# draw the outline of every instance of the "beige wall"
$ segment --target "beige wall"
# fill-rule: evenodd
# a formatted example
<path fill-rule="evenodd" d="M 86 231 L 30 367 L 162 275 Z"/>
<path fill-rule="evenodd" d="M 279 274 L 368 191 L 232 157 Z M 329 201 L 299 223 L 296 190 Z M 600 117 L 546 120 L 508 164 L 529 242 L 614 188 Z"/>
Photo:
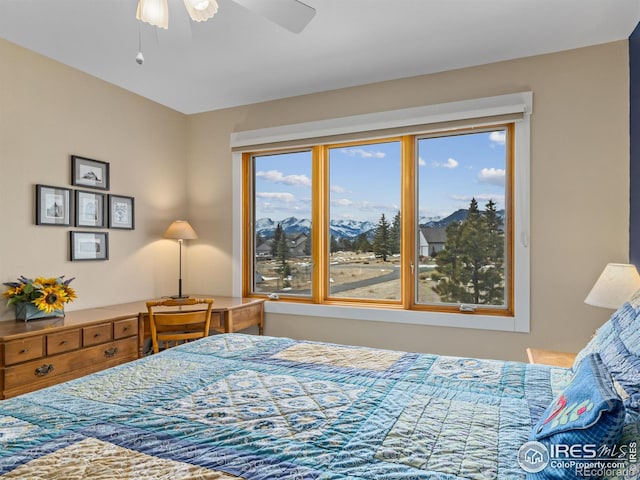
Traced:
<path fill-rule="evenodd" d="M 0 237 L 0 282 L 13 280 L 19 275 L 77 277 L 73 284 L 80 297 L 67 308 L 77 309 L 151 297 L 177 290 L 177 244 L 171 240 L 158 240 L 172 219 L 185 214 L 187 201 L 185 164 L 187 120 L 185 116 L 85 74 L 4 41 L 0 41 L 0 204 L 2 208 L 2 233 Z M 70 157 L 71 153 L 110 163 L 111 172 L 111 193 L 134 196 L 136 208 L 136 227 L 134 231 L 108 230 L 110 241 L 110 261 L 70 262 L 68 256 L 70 227 L 35 226 L 34 221 L 35 183 L 70 188 Z M 0 319 L 12 318 L 13 312 L 0 303 Z"/>
<path fill-rule="evenodd" d="M 231 279 L 240 272 L 232 266 L 232 187 L 229 134 L 238 131 L 530 90 L 534 93 L 531 160 L 531 260 L 531 334 L 523 334 L 268 314 L 266 334 L 438 353 L 523 360 L 526 345 L 577 351 L 611 312 L 586 305 L 582 301 L 607 261 L 628 261 L 628 168 L 629 162 L 628 113 L 628 60 L 627 41 L 537 57 L 222 110 L 187 117 L 6 42 L 0 41 L 0 198 L 4 226 L 0 238 L 0 281 L 8 281 L 19 275 L 72 275 L 80 297 L 70 308 L 83 308 L 173 293 L 178 255 L 174 242 L 158 239 L 170 221 L 186 214 L 201 238 L 188 244 L 185 266 L 185 289 L 224 295 L 231 294 Z M 110 162 L 112 193 L 136 196 L 136 231 L 110 231 L 111 259 L 107 262 L 68 262 L 68 228 L 34 226 L 34 183 L 70 187 L 70 153 Z M 11 311 L 0 306 L 0 318 L 11 318 Z"/>
<path fill-rule="evenodd" d="M 201 258 L 202 268 L 193 270 L 190 279 L 194 284 L 208 284 L 211 291 L 221 294 L 231 294 L 231 198 L 229 136 L 232 132 L 393 109 L 531 90 L 534 95 L 531 138 L 531 250 L 532 270 L 531 293 L 531 334 L 523 334 L 271 314 L 266 317 L 266 334 L 448 354 L 524 360 L 526 345 L 575 351 L 585 344 L 594 329 L 610 315 L 610 311 L 584 305 L 583 300 L 605 264 L 612 261 L 626 262 L 628 257 L 628 168 L 629 164 L 628 107 L 628 42 L 616 43 L 449 72 L 310 95 L 200 114 L 189 118 L 190 181 L 212 187 L 199 203 L 190 205 L 190 215 L 200 223 L 208 219 L 206 232 L 211 244 Z"/>

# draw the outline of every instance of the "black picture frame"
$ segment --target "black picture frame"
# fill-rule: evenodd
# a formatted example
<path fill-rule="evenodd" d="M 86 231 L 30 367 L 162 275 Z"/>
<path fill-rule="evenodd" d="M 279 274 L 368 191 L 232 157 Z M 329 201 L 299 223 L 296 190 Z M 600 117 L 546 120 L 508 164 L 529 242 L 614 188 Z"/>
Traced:
<path fill-rule="evenodd" d="M 106 224 L 106 205 L 105 201 L 106 195 L 102 193 L 82 190 L 75 190 L 75 227 L 104 228 Z"/>
<path fill-rule="evenodd" d="M 109 260 L 109 241 L 108 232 L 82 231 L 70 231 L 70 261 L 84 261 Z"/>
<path fill-rule="evenodd" d="M 108 217 L 108 227 L 115 229 L 124 229 L 133 230 L 135 227 L 135 201 L 134 197 L 110 194 L 108 197 L 109 212 Z"/>
<path fill-rule="evenodd" d="M 72 196 L 71 189 L 53 186 L 38 184 L 36 186 L 35 221 L 36 225 L 63 226 L 71 226 L 72 222 Z"/>
<path fill-rule="evenodd" d="M 110 178 L 109 163 L 78 156 L 72 154 L 71 159 L 71 181 L 72 185 L 104 190 L 109 190 Z"/>

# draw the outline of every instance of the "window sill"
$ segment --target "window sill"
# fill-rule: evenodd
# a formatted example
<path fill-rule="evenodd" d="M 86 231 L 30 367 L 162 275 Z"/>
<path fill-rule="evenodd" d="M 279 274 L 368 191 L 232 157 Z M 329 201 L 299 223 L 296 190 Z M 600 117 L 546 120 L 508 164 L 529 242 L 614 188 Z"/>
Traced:
<path fill-rule="evenodd" d="M 528 332 L 528 319 L 513 317 L 502 317 L 474 314 L 414 311 L 393 309 L 353 307 L 347 306 L 307 304 L 302 303 L 288 302 L 282 300 L 274 301 L 266 300 L 265 305 L 265 312 L 268 313 L 305 316 L 338 318 L 350 320 L 373 321 L 392 323 L 465 328 L 517 332 Z"/>

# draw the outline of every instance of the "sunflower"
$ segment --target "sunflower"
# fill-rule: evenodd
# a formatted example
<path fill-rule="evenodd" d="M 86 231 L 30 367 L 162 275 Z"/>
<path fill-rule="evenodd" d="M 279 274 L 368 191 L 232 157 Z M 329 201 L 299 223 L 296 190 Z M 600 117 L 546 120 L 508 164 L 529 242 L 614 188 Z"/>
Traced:
<path fill-rule="evenodd" d="M 56 278 L 37 277 L 33 282 L 35 287 L 43 287 L 54 286 L 58 283 L 57 278 Z"/>
<path fill-rule="evenodd" d="M 65 276 L 55 277 L 36 277 L 34 280 L 20 275 L 17 282 L 8 282 L 2 283 L 9 288 L 2 295 L 8 299 L 7 305 L 11 305 L 26 302 L 33 303 L 38 309 L 47 313 L 52 313 L 63 310 L 64 304 L 72 301 L 77 298 L 76 292 L 69 285 L 75 278 L 65 279 Z"/>
<path fill-rule="evenodd" d="M 23 294 L 25 285 L 23 284 L 19 284 L 21 285 L 13 286 L 9 287 L 3 294 L 6 298 L 10 298 L 15 296 L 19 296 Z"/>
<path fill-rule="evenodd" d="M 66 302 L 70 302 L 76 299 L 77 297 L 77 295 L 74 289 L 68 286 L 66 286 L 64 287 L 67 299 Z"/>
<path fill-rule="evenodd" d="M 68 301 L 66 293 L 60 286 L 47 286 L 41 289 L 42 295 L 33 301 L 39 310 L 44 311 L 47 313 L 51 313 L 57 310 L 61 310 L 64 308 L 64 304 Z"/>

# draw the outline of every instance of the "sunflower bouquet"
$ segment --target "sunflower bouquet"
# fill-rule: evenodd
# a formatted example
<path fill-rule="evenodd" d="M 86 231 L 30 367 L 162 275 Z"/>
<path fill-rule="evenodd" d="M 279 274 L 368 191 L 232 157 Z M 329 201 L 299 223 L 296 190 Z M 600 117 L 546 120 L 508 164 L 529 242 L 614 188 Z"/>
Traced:
<path fill-rule="evenodd" d="M 64 309 L 64 304 L 72 301 L 77 298 L 76 292 L 69 285 L 76 277 L 65 280 L 64 276 L 53 278 L 38 277 L 34 279 L 30 279 L 20 275 L 17 282 L 10 282 L 2 283 L 9 288 L 3 294 L 8 300 L 6 305 L 17 305 L 27 303 L 32 303 L 39 310 L 47 314 L 53 314 Z"/>

